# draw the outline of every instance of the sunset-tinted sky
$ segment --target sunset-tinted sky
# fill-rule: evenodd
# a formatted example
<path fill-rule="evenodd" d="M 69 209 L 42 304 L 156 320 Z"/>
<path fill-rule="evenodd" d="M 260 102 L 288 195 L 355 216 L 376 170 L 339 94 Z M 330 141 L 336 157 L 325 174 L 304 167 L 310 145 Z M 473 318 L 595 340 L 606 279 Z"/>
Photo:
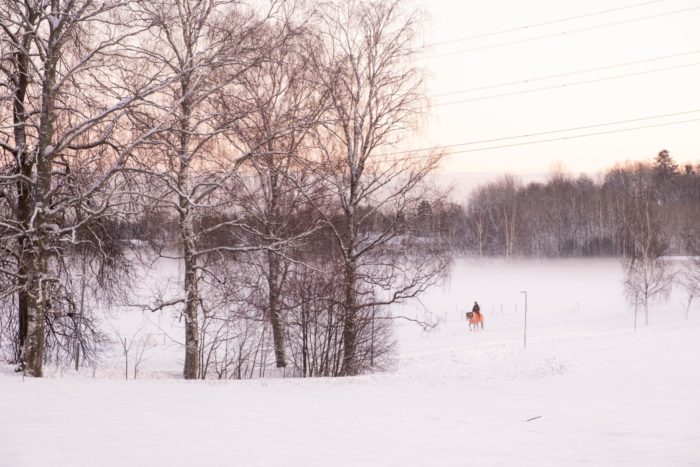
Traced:
<path fill-rule="evenodd" d="M 491 0 L 487 2 L 444 0 L 432 0 L 419 5 L 430 14 L 430 22 L 424 34 L 426 42 L 438 44 L 427 49 L 419 63 L 428 72 L 428 91 L 432 103 L 431 116 L 426 123 L 424 134 L 407 149 L 429 145 L 450 145 L 537 133 L 541 135 L 522 139 L 511 139 L 455 147 L 443 166 L 445 172 L 538 174 L 547 172 L 553 163 L 560 162 L 573 173 L 598 171 L 619 161 L 652 158 L 660 149 L 667 148 L 678 162 L 700 162 L 700 0 L 591 0 L 583 1 L 541 0 Z M 696 120 L 686 123 L 535 144 L 518 145 L 483 151 L 475 149 L 667 123 L 684 120 Z M 552 133 L 557 130 L 586 127 L 576 131 Z M 463 93 L 452 92 L 483 87 L 489 88 Z M 627 123 L 602 126 L 596 125 L 622 121 Z M 577 19 L 557 21 L 576 16 L 583 16 Z M 677 114 L 660 118 L 646 117 Z M 491 33 L 514 29 L 501 34 Z M 596 69 L 585 73 L 573 72 Z"/>

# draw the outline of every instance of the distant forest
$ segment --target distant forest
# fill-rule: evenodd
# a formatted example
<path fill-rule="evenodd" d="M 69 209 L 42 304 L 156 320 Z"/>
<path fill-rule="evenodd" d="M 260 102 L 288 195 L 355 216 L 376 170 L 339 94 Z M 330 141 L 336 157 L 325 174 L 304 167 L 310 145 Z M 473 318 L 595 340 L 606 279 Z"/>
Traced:
<path fill-rule="evenodd" d="M 372 206 L 366 206 L 361 210 L 367 213 L 374 211 L 365 225 L 363 234 L 369 237 L 385 228 L 387 223 L 402 221 L 404 243 L 412 248 L 428 245 L 433 249 L 477 256 L 581 257 L 590 256 L 630 256 L 637 233 L 642 230 L 650 231 L 658 244 L 655 248 L 661 255 L 690 255 L 700 253 L 700 164 L 679 167 L 667 150 L 663 150 L 651 162 L 637 161 L 617 165 L 594 178 L 584 174 L 574 178 L 558 167 L 550 173 L 546 182 L 522 183 L 513 175 L 504 175 L 501 179 L 481 185 L 471 192 L 465 205 L 441 197 L 432 202 L 426 201 L 418 202 L 416 211 L 408 214 L 374 210 Z M 120 229 L 126 237 L 168 243 L 168 232 L 174 232 L 177 219 L 151 214 L 134 224 L 122 225 Z M 329 239 L 322 233 L 317 233 L 313 242 L 321 252 L 326 249 Z M 210 243 L 223 244 L 237 241 L 233 238 L 209 238 Z M 209 219 L 204 216 L 200 228 L 222 219 Z M 291 223 L 304 223 L 304 218 L 299 218 Z"/>
<path fill-rule="evenodd" d="M 651 162 L 629 162 L 617 165 L 595 178 L 585 175 L 572 177 L 559 170 L 554 170 L 545 183 L 533 182 L 526 185 L 507 174 L 499 180 L 485 184 L 472 191 L 465 206 L 450 204 L 438 207 L 422 205 L 423 217 L 427 216 L 441 234 L 441 239 L 457 250 L 480 256 L 508 256 L 515 255 L 540 257 L 629 256 L 637 233 L 642 230 L 652 232 L 661 255 L 678 255 L 697 254 L 700 249 L 700 165 L 686 165 L 680 168 L 667 151 L 663 150 Z"/>

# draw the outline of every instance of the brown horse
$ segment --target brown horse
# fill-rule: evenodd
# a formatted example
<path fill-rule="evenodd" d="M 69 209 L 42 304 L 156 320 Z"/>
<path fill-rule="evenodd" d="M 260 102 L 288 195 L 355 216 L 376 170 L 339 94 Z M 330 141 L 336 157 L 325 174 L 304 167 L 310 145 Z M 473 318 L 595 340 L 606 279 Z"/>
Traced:
<path fill-rule="evenodd" d="M 467 312 L 466 317 L 469 324 L 469 330 L 471 331 L 478 330 L 480 324 L 482 331 L 484 328 L 484 318 L 482 313 L 478 312 Z"/>

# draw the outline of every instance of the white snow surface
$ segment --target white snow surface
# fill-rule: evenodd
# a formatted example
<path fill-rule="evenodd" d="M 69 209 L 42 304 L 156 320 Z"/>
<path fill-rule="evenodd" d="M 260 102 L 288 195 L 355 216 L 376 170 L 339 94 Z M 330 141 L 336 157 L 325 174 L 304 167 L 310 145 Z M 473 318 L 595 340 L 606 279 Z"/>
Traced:
<path fill-rule="evenodd" d="M 700 309 L 694 308 L 686 322 L 682 294 L 675 291 L 667 303 L 652 303 L 649 325 L 633 330 L 633 312 L 623 299 L 619 261 L 610 259 L 542 261 L 490 261 L 458 260 L 448 283 L 429 292 L 420 304 L 405 305 L 395 312 L 411 318 L 428 316 L 441 322 L 430 334 L 405 321 L 397 321 L 398 366 L 395 371 L 352 378 L 288 379 L 272 378 L 244 381 L 186 381 L 175 378 L 181 361 L 168 345 L 149 361 L 143 379 L 121 381 L 117 358 L 112 371 L 88 372 L 53 371 L 44 379 L 24 379 L 6 365 L 0 369 L 0 467 L 71 466 L 543 466 L 677 466 L 700 465 Z M 468 333 L 463 313 L 478 299 L 486 316 L 486 330 Z M 523 291 L 528 291 L 528 348 L 523 349 Z M 144 314 L 132 313 L 115 320 L 132 327 Z"/>

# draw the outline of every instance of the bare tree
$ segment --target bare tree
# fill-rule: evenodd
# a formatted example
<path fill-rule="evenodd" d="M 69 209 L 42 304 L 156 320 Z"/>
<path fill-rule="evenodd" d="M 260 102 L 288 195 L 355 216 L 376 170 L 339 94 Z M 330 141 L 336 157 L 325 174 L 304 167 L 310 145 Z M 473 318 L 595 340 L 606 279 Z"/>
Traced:
<path fill-rule="evenodd" d="M 304 165 L 297 161 L 310 151 L 310 133 L 317 127 L 323 98 L 316 85 L 309 51 L 313 46 L 312 36 L 300 25 L 290 41 L 271 50 L 265 62 L 250 73 L 243 82 L 243 88 L 253 110 L 237 124 L 241 139 L 249 147 L 258 149 L 241 167 L 241 174 L 247 177 L 247 183 L 242 183 L 237 193 L 232 193 L 245 212 L 251 240 L 263 248 L 262 252 L 252 252 L 249 256 L 249 264 L 266 279 L 264 315 L 270 320 L 274 342 L 276 364 L 279 369 L 286 366 L 285 332 L 282 313 L 282 295 L 288 273 L 293 263 L 292 252 L 318 227 L 308 203 L 297 186 L 309 187 L 314 184 L 314 179 Z M 312 187 L 305 192 L 312 193 Z"/>
<path fill-rule="evenodd" d="M 475 252 L 481 257 L 486 254 L 490 231 L 489 224 L 489 211 L 491 208 L 488 204 L 488 193 L 486 187 L 479 187 L 471 193 L 467 206 L 467 214 Z"/>
<path fill-rule="evenodd" d="M 687 320 L 693 303 L 700 295 L 700 260 L 694 258 L 687 261 L 680 273 L 680 277 L 681 285 L 686 293 L 686 306 L 685 319 Z"/>
<path fill-rule="evenodd" d="M 250 110 L 244 100 L 224 98 L 239 93 L 242 77 L 262 61 L 266 47 L 275 47 L 263 41 L 263 26 L 274 14 L 276 5 L 262 19 L 252 10 L 231 2 L 215 0 L 179 0 L 173 1 L 151 0 L 139 3 L 139 14 L 151 24 L 151 36 L 145 43 L 154 67 L 171 70 L 179 76 L 179 81 L 154 99 L 152 108 L 142 114 L 134 114 L 134 120 L 146 126 L 154 114 L 173 114 L 170 126 L 152 139 L 152 147 L 142 153 L 139 170 L 150 177 L 160 189 L 148 194 L 155 205 L 178 213 L 179 253 L 167 251 L 168 255 L 180 257 L 184 263 L 183 296 L 157 305 L 158 310 L 168 306 L 183 306 L 182 315 L 185 319 L 185 358 L 183 374 L 186 379 L 201 377 L 200 358 L 199 324 L 203 298 L 200 291 L 200 283 L 203 272 L 202 257 L 224 251 L 244 251 L 247 247 L 219 244 L 209 248 L 199 244 L 203 237 L 224 233 L 239 224 L 237 216 L 225 207 L 228 202 L 222 190 L 240 162 L 252 154 L 237 150 L 235 123 Z M 225 214 L 216 221 L 201 229 L 203 216 L 218 211 Z M 230 105 L 221 107 L 222 100 Z"/>
<path fill-rule="evenodd" d="M 668 246 L 661 234 L 656 188 L 650 168 L 640 164 L 636 168 L 632 189 L 627 199 L 629 216 L 626 228 L 630 246 L 624 261 L 625 276 L 624 285 L 628 298 L 636 304 L 640 304 L 644 308 L 645 324 L 649 323 L 648 310 L 649 300 L 653 297 L 657 296 L 667 297 L 670 292 L 673 279 L 673 275 L 662 258 Z M 637 318 L 635 305 L 635 328 Z"/>
<path fill-rule="evenodd" d="M 45 352 L 47 323 L 56 316 L 59 302 L 70 308 L 72 298 L 60 266 L 66 245 L 74 244 L 78 229 L 92 220 L 109 215 L 121 202 L 115 194 L 124 192 L 124 180 L 119 174 L 142 136 L 124 134 L 123 125 L 126 111 L 162 86 L 173 75 L 165 73 L 137 85 L 129 83 L 129 77 L 119 69 L 120 57 L 130 54 L 130 40 L 149 26 L 130 17 L 128 0 L 94 2 L 89 0 L 57 1 L 28 0 L 3 2 L 0 8 L 0 22 L 3 57 L 1 70 L 4 76 L 3 115 L 1 146 L 6 169 L 0 176 L 4 203 L 1 239 L 3 254 L 11 257 L 12 266 L 1 271 L 12 279 L 13 286 L 2 295 L 18 294 L 20 369 L 30 376 L 41 376 Z M 74 170 L 78 165 L 95 176 L 82 179 Z"/>
<path fill-rule="evenodd" d="M 501 181 L 492 184 L 495 191 L 495 197 L 494 216 L 497 227 L 502 236 L 503 242 L 503 252 L 506 257 L 509 257 L 515 253 L 517 241 L 518 226 L 521 220 L 518 217 L 519 213 L 518 196 L 519 184 L 514 177 L 510 175 L 505 175 Z"/>
<path fill-rule="evenodd" d="M 250 269 L 244 261 L 217 261 L 206 266 L 213 273 L 204 276 L 202 282 L 202 292 L 207 298 L 208 308 L 204 314 L 200 328 L 200 352 L 201 378 L 207 378 L 214 375 L 219 379 L 264 377 L 271 355 L 274 359 L 273 342 L 269 318 L 265 318 L 260 311 L 266 309 L 267 297 L 263 296 L 261 283 L 267 282 L 264 276 L 250 273 Z"/>
<path fill-rule="evenodd" d="M 154 24 L 152 41 L 145 46 L 153 50 L 153 59 L 156 67 L 171 68 L 181 77 L 178 83 L 174 84 L 167 94 L 161 98 L 166 113 L 174 112 L 171 131 L 158 136 L 163 145 L 163 160 L 156 161 L 158 167 L 168 172 L 157 173 L 165 182 L 167 189 L 175 194 L 174 198 L 159 193 L 179 214 L 179 228 L 185 266 L 184 298 L 173 303 L 184 303 L 185 328 L 186 332 L 184 374 L 185 378 L 199 378 L 198 356 L 199 346 L 198 310 L 199 306 L 199 285 L 195 251 L 194 216 L 192 205 L 191 173 L 195 164 L 194 158 L 210 149 L 207 145 L 217 132 L 209 115 L 201 115 L 197 112 L 202 103 L 220 83 L 216 79 L 216 68 L 222 66 L 221 52 L 224 47 L 222 38 L 210 33 L 212 24 L 211 16 L 215 14 L 216 2 L 190 2 L 185 0 L 172 3 L 159 1 L 144 2 L 140 7 L 143 15 Z"/>
<path fill-rule="evenodd" d="M 339 376 L 342 368 L 343 340 L 343 316 L 340 303 L 344 292 L 342 284 L 342 275 L 317 272 L 310 268 L 299 268 L 294 270 L 289 279 L 286 296 L 291 305 L 288 312 L 289 316 L 286 329 L 290 363 L 296 374 L 302 377 Z"/>
<path fill-rule="evenodd" d="M 153 336 L 143 333 L 143 328 L 139 328 L 131 337 L 121 335 L 118 331 L 115 336 L 121 347 L 124 360 L 125 379 L 129 380 L 130 368 L 130 361 L 132 365 L 132 379 L 137 379 L 141 365 L 148 359 L 147 351 L 155 346 Z"/>
<path fill-rule="evenodd" d="M 318 141 L 319 146 L 315 169 L 327 186 L 329 203 L 315 206 L 333 233 L 334 251 L 326 255 L 342 272 L 344 292 L 341 301 L 343 316 L 343 344 L 342 375 L 355 375 L 367 368 L 359 355 L 364 312 L 416 296 L 433 283 L 444 269 L 445 261 L 433 250 L 421 248 L 421 243 L 406 230 L 416 216 L 419 202 L 436 197 L 425 186 L 427 175 L 438 166 L 440 154 L 429 154 L 423 157 L 396 152 L 396 146 L 407 133 L 416 128 L 424 102 L 421 72 L 414 64 L 416 31 L 420 24 L 420 14 L 414 10 L 406 12 L 401 1 L 381 2 L 352 1 L 330 3 L 323 8 L 320 29 L 320 51 L 316 64 L 321 88 L 329 99 Z M 387 216 L 380 230 L 371 229 L 378 214 Z"/>

